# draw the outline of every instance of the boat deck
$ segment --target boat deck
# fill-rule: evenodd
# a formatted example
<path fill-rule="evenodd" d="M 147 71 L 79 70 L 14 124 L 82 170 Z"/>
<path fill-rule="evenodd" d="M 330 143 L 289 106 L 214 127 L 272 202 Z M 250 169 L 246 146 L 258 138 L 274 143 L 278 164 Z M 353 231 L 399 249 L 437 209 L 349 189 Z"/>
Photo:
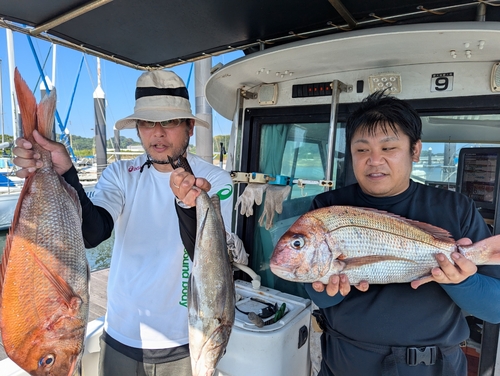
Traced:
<path fill-rule="evenodd" d="M 107 295 L 107 284 L 109 269 L 105 269 L 97 271 L 91 273 L 90 290 L 90 298 L 89 317 L 89 321 L 93 320 L 104 315 L 106 311 Z M 3 345 L 0 337 L 0 360 L 7 358 Z"/>

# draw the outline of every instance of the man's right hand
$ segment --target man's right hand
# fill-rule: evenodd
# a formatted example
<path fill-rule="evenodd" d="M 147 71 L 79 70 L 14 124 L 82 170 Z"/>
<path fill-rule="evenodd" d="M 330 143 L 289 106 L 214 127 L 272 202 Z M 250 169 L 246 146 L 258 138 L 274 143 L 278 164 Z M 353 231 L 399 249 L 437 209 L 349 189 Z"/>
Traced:
<path fill-rule="evenodd" d="M 317 281 L 312 284 L 313 289 L 317 292 L 322 292 L 326 290 L 326 293 L 330 296 L 334 296 L 339 292 L 342 296 L 346 296 L 350 292 L 351 288 L 348 277 L 344 274 L 330 276 L 328 283 L 325 285 L 321 282 Z M 367 281 L 361 281 L 360 284 L 353 286 L 360 291 L 365 292 L 369 289 L 369 285 Z"/>
<path fill-rule="evenodd" d="M 16 166 L 21 167 L 22 168 L 16 172 L 17 177 L 25 178 L 37 169 L 43 167 L 40 154 L 34 151 L 32 143 L 23 138 L 18 138 L 16 141 L 16 146 L 13 150 L 14 155 L 16 156 L 13 161 Z M 52 141 L 42 136 L 36 129 L 33 133 L 34 140 L 44 149 L 50 152 L 54 170 L 60 175 L 62 175 L 70 169 L 72 165 L 71 159 L 64 145 L 58 142 Z"/>

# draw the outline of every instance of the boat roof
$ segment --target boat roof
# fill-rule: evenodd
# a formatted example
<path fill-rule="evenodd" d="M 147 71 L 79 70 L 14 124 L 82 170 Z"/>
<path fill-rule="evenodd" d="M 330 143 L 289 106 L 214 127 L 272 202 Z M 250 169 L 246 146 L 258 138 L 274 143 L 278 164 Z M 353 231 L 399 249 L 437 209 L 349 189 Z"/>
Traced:
<path fill-rule="evenodd" d="M 165 68 L 236 50 L 242 50 L 248 54 L 308 38 L 334 34 L 341 34 L 351 30 L 360 30 L 410 24 L 483 20 L 492 21 L 500 20 L 499 0 L 373 0 L 369 1 L 347 0 L 264 0 L 241 1 L 227 0 L 192 1 L 178 0 L 66 0 L 62 1 L 16 0 L 3 0 L 0 4 L 0 26 L 50 41 L 125 65 L 145 70 Z"/>

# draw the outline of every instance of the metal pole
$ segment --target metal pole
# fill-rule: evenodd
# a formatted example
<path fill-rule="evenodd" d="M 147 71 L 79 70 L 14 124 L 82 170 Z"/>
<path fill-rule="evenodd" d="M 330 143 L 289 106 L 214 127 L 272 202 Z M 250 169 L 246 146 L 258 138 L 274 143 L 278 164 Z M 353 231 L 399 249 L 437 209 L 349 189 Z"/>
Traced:
<path fill-rule="evenodd" d="M 15 140 L 22 136 L 22 128 L 20 114 L 18 107 L 15 93 L 14 76 L 15 65 L 14 56 L 13 35 L 12 30 L 6 28 L 6 33 L 8 56 L 9 71 L 10 91 L 12 114 L 13 140 Z"/>
<path fill-rule="evenodd" d="M 118 153 L 121 151 L 120 138 L 120 131 L 115 129 L 114 132 L 114 144 L 115 156 L 115 160 L 121 160 L 121 154 Z"/>
<path fill-rule="evenodd" d="M 328 142 L 328 152 L 327 163 L 326 180 L 333 180 L 333 167 L 336 162 L 334 159 L 334 155 L 336 143 L 337 123 L 337 117 L 339 100 L 340 92 L 346 92 L 352 90 L 352 86 L 348 86 L 337 80 L 335 80 L 331 83 L 332 91 L 332 99 L 330 117 L 330 124 Z M 325 190 L 329 190 L 329 187 L 325 187 Z"/>
<path fill-rule="evenodd" d="M 56 44 L 53 43 L 52 46 L 52 59 L 53 57 L 52 66 L 52 84 L 54 88 L 56 85 Z"/>
<path fill-rule="evenodd" d="M 195 62 L 195 92 L 196 116 L 208 122 L 210 126 L 209 130 L 203 127 L 196 127 L 196 154 L 210 163 L 213 163 L 213 138 L 212 115 L 212 109 L 208 103 L 204 91 L 205 86 L 210 76 L 210 71 L 212 63 L 212 58 L 210 57 Z"/>
<path fill-rule="evenodd" d="M 107 165 L 106 128 L 105 99 L 105 94 L 101 87 L 100 72 L 100 59 L 97 57 L 97 62 L 98 84 L 93 94 L 94 102 L 95 124 L 95 137 L 96 157 L 97 177 L 98 179 Z"/>
<path fill-rule="evenodd" d="M 2 145 L 4 142 L 4 134 L 5 132 L 4 127 L 4 123 L 3 104 L 3 97 L 2 92 L 3 94 L 2 79 L 2 61 L 0 58 L 0 118 L 1 128 L 2 136 L 1 134 L 2 140 L 1 138 Z"/>

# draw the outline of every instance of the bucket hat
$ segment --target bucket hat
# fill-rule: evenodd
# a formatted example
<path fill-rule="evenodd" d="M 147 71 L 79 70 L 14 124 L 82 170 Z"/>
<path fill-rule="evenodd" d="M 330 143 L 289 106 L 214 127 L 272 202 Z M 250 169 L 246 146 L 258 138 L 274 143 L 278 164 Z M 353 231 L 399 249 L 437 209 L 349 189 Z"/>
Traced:
<path fill-rule="evenodd" d="M 193 115 L 190 104 L 188 91 L 182 79 L 172 71 L 156 70 L 143 73 L 139 77 L 137 81 L 135 95 L 136 100 L 133 114 L 117 121 L 114 128 L 118 130 L 136 128 L 136 120 L 155 121 L 163 121 L 181 118 L 189 118 L 195 120 L 195 125 L 200 125 L 209 129 L 209 124 Z"/>

